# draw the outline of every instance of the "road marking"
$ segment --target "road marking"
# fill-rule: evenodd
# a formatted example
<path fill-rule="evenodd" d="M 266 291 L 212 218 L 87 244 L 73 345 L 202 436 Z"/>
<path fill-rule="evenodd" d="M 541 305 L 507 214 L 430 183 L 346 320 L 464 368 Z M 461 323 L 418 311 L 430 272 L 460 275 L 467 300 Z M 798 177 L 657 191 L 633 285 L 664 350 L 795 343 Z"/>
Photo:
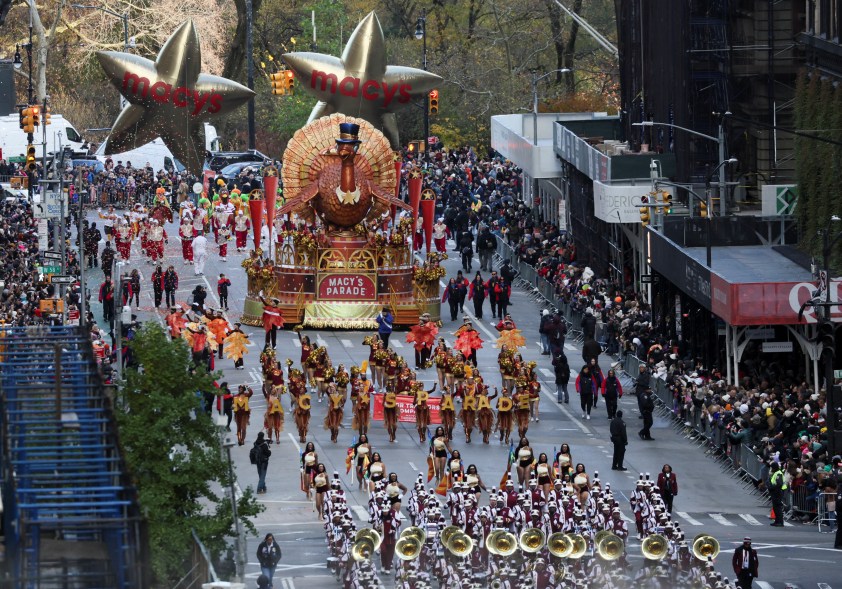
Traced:
<path fill-rule="evenodd" d="M 755 525 L 757 526 L 762 525 L 761 522 L 756 519 L 756 518 L 749 514 L 738 514 L 741 518 L 751 525 Z"/>
<path fill-rule="evenodd" d="M 554 376 L 555 376 L 553 372 L 546 368 L 541 368 L 540 371 L 545 377 L 550 378 L 554 378 Z"/>
<path fill-rule="evenodd" d="M 352 344 L 351 340 L 346 339 L 342 339 L 340 340 L 343 346 L 347 348 L 352 348 L 353 346 L 353 342 Z"/>
<path fill-rule="evenodd" d="M 287 432 L 287 434 L 290 439 L 294 445 L 296 449 L 299 454 L 301 453 L 301 448 L 298 442 L 291 433 Z"/>
<path fill-rule="evenodd" d="M 368 511 L 363 507 L 359 505 L 351 506 L 353 512 L 361 522 L 367 522 L 369 518 Z"/>
<path fill-rule="evenodd" d="M 774 589 L 771 583 L 763 581 L 760 581 L 754 580 L 754 583 L 761 589 Z"/>
<path fill-rule="evenodd" d="M 404 347 L 403 343 L 399 340 L 394 340 L 390 339 L 390 346 L 396 348 L 402 348 Z"/>
<path fill-rule="evenodd" d="M 297 339 L 295 339 L 291 341 L 293 341 L 293 345 L 298 348 L 302 347 L 301 346 L 301 342 Z"/>
<path fill-rule="evenodd" d="M 688 523 L 687 524 L 694 526 L 700 526 L 704 524 L 695 519 L 691 517 L 688 513 L 679 511 L 675 513 Z"/>
<path fill-rule="evenodd" d="M 409 467 L 415 472 L 419 472 L 416 466 L 412 462 L 408 462 Z"/>
<path fill-rule="evenodd" d="M 736 526 L 726 519 L 722 514 L 716 513 L 710 513 L 709 516 L 715 521 L 721 525 L 726 526 Z"/>
<path fill-rule="evenodd" d="M 565 343 L 564 345 L 565 349 L 572 351 L 575 351 L 576 349 L 574 346 L 568 343 Z"/>
<path fill-rule="evenodd" d="M 317 334 L 316 338 L 316 342 L 317 342 L 319 346 L 326 347 L 327 345 L 326 341 L 322 338 L 320 334 Z"/>

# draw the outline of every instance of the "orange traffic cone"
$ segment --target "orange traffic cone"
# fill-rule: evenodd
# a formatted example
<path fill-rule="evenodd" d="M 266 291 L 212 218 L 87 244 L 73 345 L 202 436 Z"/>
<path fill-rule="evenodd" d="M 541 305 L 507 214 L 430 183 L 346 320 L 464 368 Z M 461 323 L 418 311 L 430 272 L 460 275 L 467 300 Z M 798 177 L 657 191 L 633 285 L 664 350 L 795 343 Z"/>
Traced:
<path fill-rule="evenodd" d="M 776 518 L 775 511 L 774 513 L 774 508 L 771 508 L 770 511 L 769 515 L 769 519 L 775 520 Z"/>

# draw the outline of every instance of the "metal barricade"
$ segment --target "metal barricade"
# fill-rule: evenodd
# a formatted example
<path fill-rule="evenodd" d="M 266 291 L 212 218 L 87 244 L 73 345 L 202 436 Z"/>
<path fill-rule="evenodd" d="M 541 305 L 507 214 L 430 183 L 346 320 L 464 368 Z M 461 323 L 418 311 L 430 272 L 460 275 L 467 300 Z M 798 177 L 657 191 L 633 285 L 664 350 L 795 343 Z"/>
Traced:
<path fill-rule="evenodd" d="M 806 486 L 803 485 L 792 488 L 792 511 L 794 515 L 800 517 L 807 523 L 814 523 L 818 518 L 818 500 L 821 494 L 816 492 L 810 492 Z"/>
<path fill-rule="evenodd" d="M 823 526 L 829 532 L 833 532 L 839 524 L 836 520 L 836 494 L 831 492 L 822 492 L 818 498 L 817 513 L 818 532 L 823 532 Z"/>

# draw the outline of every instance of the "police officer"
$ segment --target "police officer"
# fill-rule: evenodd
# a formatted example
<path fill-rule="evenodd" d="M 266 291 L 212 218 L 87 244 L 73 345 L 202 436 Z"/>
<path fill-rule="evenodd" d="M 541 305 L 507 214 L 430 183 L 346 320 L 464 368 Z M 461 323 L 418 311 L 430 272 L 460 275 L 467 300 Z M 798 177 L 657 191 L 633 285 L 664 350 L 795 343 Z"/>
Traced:
<path fill-rule="evenodd" d="M 772 505 L 776 520 L 769 525 L 779 527 L 784 527 L 783 518 L 784 509 L 783 502 L 783 496 L 787 488 L 783 473 L 778 462 L 772 462 L 770 467 L 769 490 L 772 501 Z"/>

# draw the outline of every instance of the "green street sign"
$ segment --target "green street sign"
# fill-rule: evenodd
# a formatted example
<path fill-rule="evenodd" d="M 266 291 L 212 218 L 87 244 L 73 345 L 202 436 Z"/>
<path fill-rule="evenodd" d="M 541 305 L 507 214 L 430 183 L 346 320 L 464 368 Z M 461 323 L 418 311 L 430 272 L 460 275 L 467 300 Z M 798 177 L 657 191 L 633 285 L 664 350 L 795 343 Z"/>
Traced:
<path fill-rule="evenodd" d="M 43 266 L 39 268 L 41 274 L 57 274 L 61 272 L 61 266 Z"/>

